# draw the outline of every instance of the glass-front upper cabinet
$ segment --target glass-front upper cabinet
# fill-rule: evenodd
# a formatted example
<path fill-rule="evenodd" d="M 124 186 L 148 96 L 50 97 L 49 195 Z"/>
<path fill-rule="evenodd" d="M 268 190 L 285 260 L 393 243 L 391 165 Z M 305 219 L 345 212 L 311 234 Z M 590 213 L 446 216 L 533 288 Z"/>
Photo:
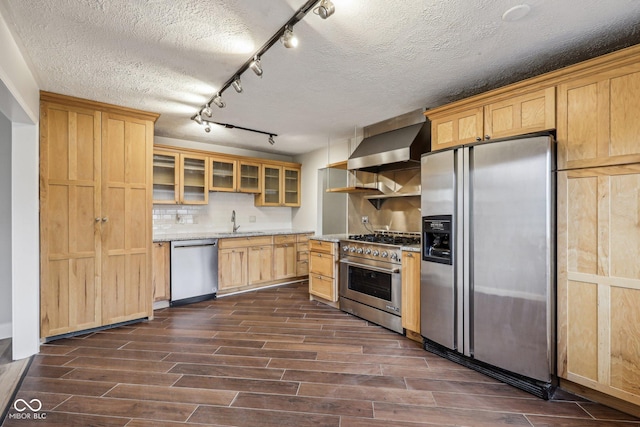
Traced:
<path fill-rule="evenodd" d="M 207 204 L 209 187 L 208 182 L 209 170 L 207 158 L 204 156 L 180 154 L 182 176 L 181 189 L 181 202 L 185 204 Z"/>
<path fill-rule="evenodd" d="M 179 200 L 179 154 L 177 153 L 154 150 L 153 157 L 153 204 L 176 204 Z"/>
<path fill-rule="evenodd" d="M 283 205 L 288 206 L 296 207 L 300 206 L 300 169 L 298 169 L 283 167 L 284 181 L 284 187 L 283 191 L 284 201 Z"/>
<path fill-rule="evenodd" d="M 237 190 L 241 192 L 260 194 L 261 188 L 261 164 L 259 163 L 249 162 L 240 160 L 238 163 L 239 167 L 239 173 L 237 183 Z"/>
<path fill-rule="evenodd" d="M 281 202 L 280 201 L 281 189 L 280 187 L 282 171 L 282 167 L 278 166 L 263 165 L 263 182 L 262 201 L 262 205 L 267 206 L 279 206 Z"/>
<path fill-rule="evenodd" d="M 237 165 L 237 161 L 235 160 L 223 157 L 209 157 L 210 165 L 210 176 L 209 191 L 220 191 L 233 192 L 237 190 L 236 181 Z"/>

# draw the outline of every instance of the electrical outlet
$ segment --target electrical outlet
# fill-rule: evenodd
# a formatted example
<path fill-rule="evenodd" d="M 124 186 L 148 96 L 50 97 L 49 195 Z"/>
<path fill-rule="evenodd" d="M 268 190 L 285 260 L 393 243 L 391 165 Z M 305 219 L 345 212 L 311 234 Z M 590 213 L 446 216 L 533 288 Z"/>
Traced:
<path fill-rule="evenodd" d="M 251 215 L 250 217 L 249 215 L 249 222 L 251 223 L 255 223 L 256 221 L 256 216 Z"/>
<path fill-rule="evenodd" d="M 362 219 L 361 220 L 363 224 L 367 224 L 369 223 L 369 219 L 368 216 L 362 216 Z"/>

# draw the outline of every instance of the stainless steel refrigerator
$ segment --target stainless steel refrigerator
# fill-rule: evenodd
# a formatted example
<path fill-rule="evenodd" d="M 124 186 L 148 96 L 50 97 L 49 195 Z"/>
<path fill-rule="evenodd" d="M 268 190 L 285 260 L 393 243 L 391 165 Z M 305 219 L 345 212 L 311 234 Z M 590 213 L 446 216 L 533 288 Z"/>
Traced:
<path fill-rule="evenodd" d="M 555 354 L 554 187 L 554 142 L 551 136 L 535 136 L 526 138 L 498 141 L 423 155 L 421 161 L 421 181 L 422 187 L 421 210 L 423 228 L 421 274 L 421 333 L 425 340 L 425 349 L 439 354 L 505 381 L 544 398 L 550 397 L 555 369 Z"/>

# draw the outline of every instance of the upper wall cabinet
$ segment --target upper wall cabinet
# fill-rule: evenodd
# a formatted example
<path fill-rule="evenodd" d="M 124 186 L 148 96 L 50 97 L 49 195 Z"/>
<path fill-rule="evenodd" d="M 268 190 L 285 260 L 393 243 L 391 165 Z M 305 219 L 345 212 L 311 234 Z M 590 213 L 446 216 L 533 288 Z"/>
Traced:
<path fill-rule="evenodd" d="M 154 149 L 153 154 L 153 204 L 188 204 L 195 205 L 208 203 L 208 193 L 209 189 L 208 176 L 209 164 L 205 156 L 194 155 L 162 150 Z"/>
<path fill-rule="evenodd" d="M 569 169 L 640 162 L 640 86 L 640 62 L 604 71 L 594 75 L 572 80 L 558 86 L 558 169 Z"/>
<path fill-rule="evenodd" d="M 160 150 L 154 150 L 153 155 L 153 202 L 157 204 L 176 204 L 179 200 L 179 184 L 180 180 L 179 167 L 179 153 L 167 152 Z"/>
<path fill-rule="evenodd" d="M 523 93 L 522 89 L 510 96 L 507 92 L 494 100 L 490 98 L 484 99 L 483 105 L 477 105 L 470 107 L 473 103 L 473 98 L 464 101 L 460 107 L 446 107 L 435 109 L 426 113 L 432 121 L 432 151 L 494 139 L 553 129 L 555 128 L 555 86 Z"/>
<path fill-rule="evenodd" d="M 277 165 L 262 164 L 262 189 L 261 194 L 256 195 L 256 206 L 279 206 L 300 207 L 300 168 L 289 167 Z"/>
<path fill-rule="evenodd" d="M 208 183 L 209 167 L 207 157 L 203 156 L 188 154 L 180 154 L 180 169 L 181 173 L 180 200 L 182 204 L 208 204 L 208 195 L 209 187 Z"/>
<path fill-rule="evenodd" d="M 209 156 L 210 168 L 210 177 L 209 190 L 213 191 L 255 193 L 254 194 L 260 193 L 261 189 L 260 182 L 261 184 L 261 163 L 221 156 Z"/>

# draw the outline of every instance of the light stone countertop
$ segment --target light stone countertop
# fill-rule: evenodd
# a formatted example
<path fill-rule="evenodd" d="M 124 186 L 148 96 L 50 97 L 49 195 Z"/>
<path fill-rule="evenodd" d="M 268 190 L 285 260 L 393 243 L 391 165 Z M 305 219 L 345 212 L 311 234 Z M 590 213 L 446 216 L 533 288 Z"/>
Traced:
<path fill-rule="evenodd" d="M 192 231 L 181 232 L 177 231 L 167 232 L 154 232 L 153 237 L 153 242 L 163 242 L 189 240 L 195 240 L 215 238 L 228 238 L 253 237 L 275 235 L 298 234 L 313 234 L 315 231 L 307 230 L 296 230 L 288 229 L 286 230 L 276 230 L 254 231 L 238 232 L 234 233 L 228 232 Z"/>
<path fill-rule="evenodd" d="M 334 243 L 338 243 L 341 240 L 347 239 L 349 235 L 345 234 L 332 234 L 328 235 L 325 235 L 313 236 L 309 238 L 311 239 L 330 242 Z"/>

